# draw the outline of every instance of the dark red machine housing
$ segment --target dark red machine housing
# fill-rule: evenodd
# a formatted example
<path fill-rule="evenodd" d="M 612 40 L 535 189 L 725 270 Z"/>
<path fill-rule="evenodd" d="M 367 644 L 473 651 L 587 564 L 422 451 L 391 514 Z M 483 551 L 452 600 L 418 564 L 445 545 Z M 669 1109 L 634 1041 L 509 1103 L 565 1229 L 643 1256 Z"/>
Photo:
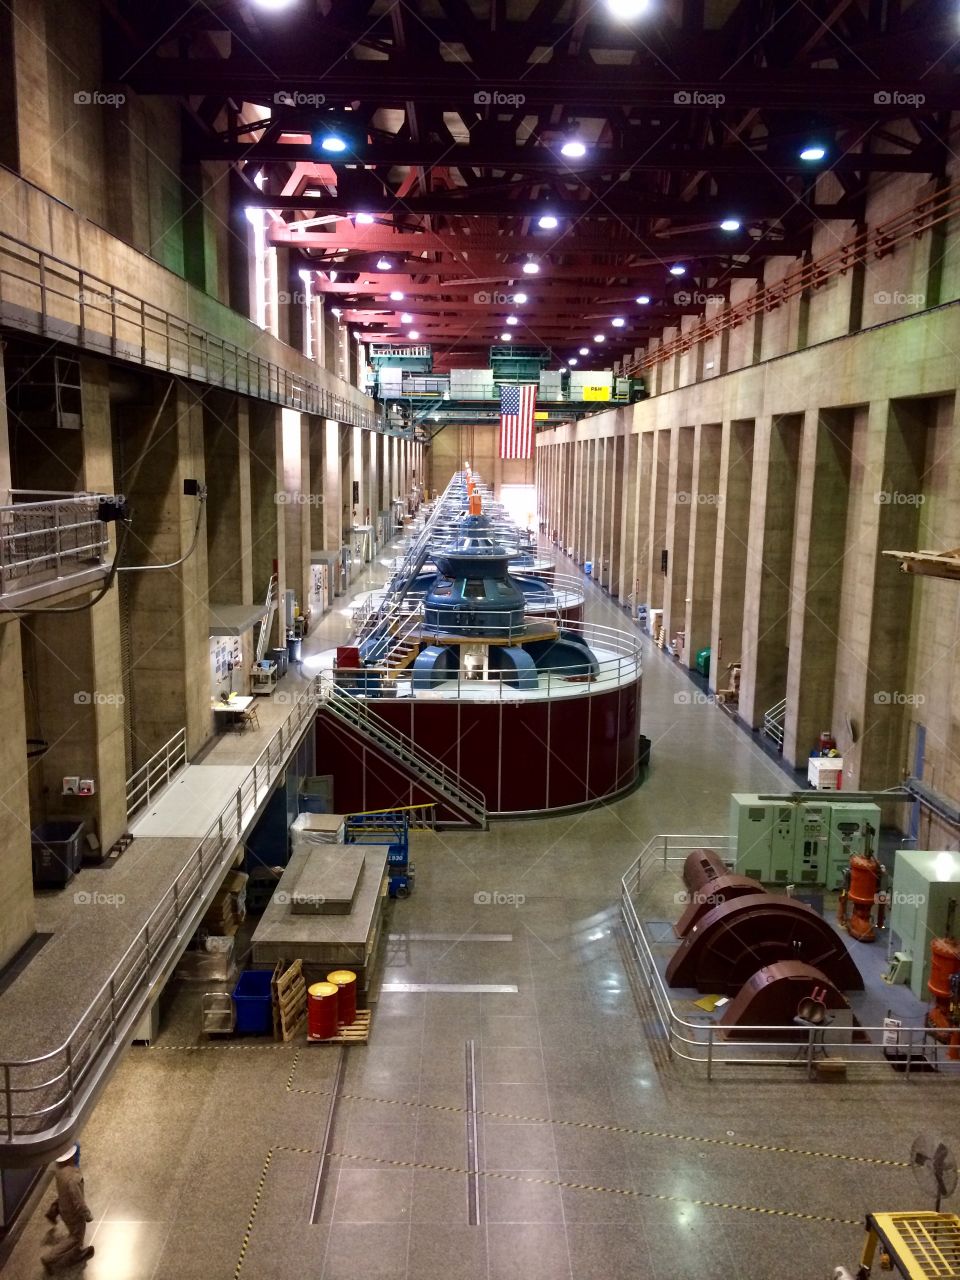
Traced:
<path fill-rule="evenodd" d="M 669 962 L 665 976 L 670 987 L 692 987 L 703 993 L 738 994 L 742 986 L 760 969 L 784 961 L 799 960 L 818 969 L 839 990 L 863 990 L 863 979 L 838 933 L 810 907 L 788 897 L 763 893 L 741 896 L 711 908 L 688 932 Z"/>
<path fill-rule="evenodd" d="M 782 961 L 760 969 L 745 982 L 736 996 L 723 1011 L 719 1024 L 726 1029 L 728 1037 L 737 1035 L 730 1028 L 766 1026 L 775 1027 L 780 1032 L 791 1026 L 802 1001 L 815 993 L 827 1010 L 848 1009 L 849 1005 L 845 997 L 818 968 L 799 961 Z M 799 1027 L 796 1035 L 806 1037 L 809 1032 Z"/>

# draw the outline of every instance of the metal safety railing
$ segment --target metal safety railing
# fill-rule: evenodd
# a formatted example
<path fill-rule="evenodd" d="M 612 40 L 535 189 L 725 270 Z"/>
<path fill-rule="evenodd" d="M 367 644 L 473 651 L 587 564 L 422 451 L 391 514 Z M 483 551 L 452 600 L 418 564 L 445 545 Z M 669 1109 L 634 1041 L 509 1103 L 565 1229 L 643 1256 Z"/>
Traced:
<path fill-rule="evenodd" d="M 727 306 L 715 316 L 701 321 L 674 339 L 625 364 L 625 374 L 640 374 L 683 353 L 729 329 L 737 327 L 760 313 L 769 312 L 802 293 L 820 288 L 860 264 L 887 256 L 901 243 L 913 241 L 935 226 L 955 217 L 960 210 L 960 183 L 953 183 L 918 201 L 877 226 L 860 231 L 848 242 L 814 260 L 801 263 L 776 283 L 759 286 L 754 294 L 737 304 Z"/>
<path fill-rule="evenodd" d="M 777 744 L 778 748 L 782 749 L 784 738 L 787 702 L 785 698 L 765 711 L 763 715 L 762 726 L 763 734 Z"/>
<path fill-rule="evenodd" d="M 587 670 L 584 661 L 547 667 L 536 670 L 536 685 L 518 686 L 518 671 L 512 668 L 490 669 L 483 675 L 469 675 L 462 669 L 439 672 L 428 690 L 450 698 L 479 699 L 485 702 L 536 699 L 607 692 L 611 687 L 626 686 L 642 677 L 642 651 L 636 635 L 599 624 L 563 619 L 556 627 L 564 636 L 582 640 L 593 653 L 593 665 Z M 407 673 L 395 671 L 383 661 L 354 669 L 337 668 L 336 672 L 322 673 L 318 678 L 322 685 L 339 683 L 341 687 L 350 687 L 353 698 L 366 698 L 378 701 L 394 699 L 411 700 L 410 684 L 397 679 Z M 495 640 L 507 640 L 516 629 L 515 623 L 498 626 L 495 612 L 483 614 L 483 636 Z M 410 630 L 429 643 L 430 633 L 420 627 L 422 600 L 411 604 L 411 617 L 417 617 L 418 626 Z M 532 614 L 531 620 L 544 622 L 543 614 Z M 460 630 L 458 634 L 468 641 L 471 635 Z"/>
<path fill-rule="evenodd" d="M 699 1020 L 679 1014 L 664 977 L 668 947 L 679 945 L 670 921 L 663 920 L 663 877 L 676 884 L 678 901 L 684 898 L 681 870 L 686 856 L 695 848 L 711 847 L 724 857 L 733 855 L 733 841 L 729 835 L 695 834 L 659 834 L 652 837 L 620 880 L 620 911 L 631 951 L 670 1056 L 704 1070 L 709 1081 L 719 1068 L 801 1068 L 810 1076 L 814 1062 L 821 1056 L 850 1067 L 901 1071 L 906 1080 L 928 1069 L 932 1061 L 940 1075 L 960 1073 L 960 1060 L 954 1060 L 933 1029 L 927 1027 L 921 1012 L 913 1023 L 899 1016 L 896 1025 L 866 1025 L 854 1019 L 808 1028 L 793 1026 L 779 1041 L 769 1025 L 736 1025 L 735 1037 L 705 1014 Z"/>
<path fill-rule="evenodd" d="M 487 826 L 487 809 L 484 795 L 457 772 L 410 740 L 373 712 L 365 702 L 347 692 L 330 677 L 323 675 L 317 678 L 316 687 L 320 696 L 322 709 L 369 740 L 402 765 L 481 828 Z"/>
<path fill-rule="evenodd" d="M 104 567 L 109 548 L 109 526 L 98 518 L 101 500 L 117 501 L 114 495 L 82 494 L 49 494 L 38 500 L 34 491 L 12 490 L 10 495 L 15 501 L 0 508 L 0 597 L 14 595 L 39 585 L 62 584 L 71 577 Z"/>
<path fill-rule="evenodd" d="M 126 780 L 127 815 L 128 820 L 143 807 L 149 804 L 154 796 L 165 787 L 187 762 L 186 743 L 186 728 L 181 728 L 153 755 Z"/>
<path fill-rule="evenodd" d="M 49 1150 L 71 1132 L 81 1110 L 95 1095 L 103 1077 L 129 1037 L 156 983 L 163 979 L 182 952 L 235 855 L 236 846 L 282 772 L 286 762 L 316 714 L 316 692 L 310 689 L 304 697 L 292 699 L 291 713 L 269 741 L 112 970 L 67 1037 L 55 1050 L 29 1058 L 0 1060 L 0 1148 L 37 1153 Z"/>
<path fill-rule="evenodd" d="M 97 275 L 0 231 L 0 321 L 18 329 L 152 368 L 370 430 L 385 431 L 386 424 L 381 411 L 259 355 L 253 349 L 267 334 L 245 318 L 204 294 L 204 310 L 222 314 L 224 329 L 236 331 L 239 324 L 248 328 L 248 345 L 237 344 Z M 181 277 L 175 277 L 179 289 L 191 288 Z"/>

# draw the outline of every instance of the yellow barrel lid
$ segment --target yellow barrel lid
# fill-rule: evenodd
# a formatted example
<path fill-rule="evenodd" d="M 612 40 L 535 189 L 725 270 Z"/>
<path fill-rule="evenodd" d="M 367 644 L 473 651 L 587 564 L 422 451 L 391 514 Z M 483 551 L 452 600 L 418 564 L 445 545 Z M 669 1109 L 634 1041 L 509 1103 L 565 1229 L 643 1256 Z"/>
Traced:
<path fill-rule="evenodd" d="M 343 970 L 339 970 L 328 973 L 327 978 L 327 982 L 336 984 L 338 987 L 356 981 L 356 975 L 353 971 Z"/>
<path fill-rule="evenodd" d="M 308 989 L 308 995 L 318 998 L 323 997 L 328 997 L 339 993 L 339 987 L 331 982 L 327 981 L 313 984 Z"/>

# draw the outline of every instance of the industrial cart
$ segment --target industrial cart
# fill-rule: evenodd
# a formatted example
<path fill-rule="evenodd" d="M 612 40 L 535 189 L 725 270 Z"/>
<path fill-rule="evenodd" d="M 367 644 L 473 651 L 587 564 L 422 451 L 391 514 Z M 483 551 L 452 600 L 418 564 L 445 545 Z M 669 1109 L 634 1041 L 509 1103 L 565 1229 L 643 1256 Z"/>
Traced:
<path fill-rule="evenodd" d="M 872 1213 L 866 1216 L 867 1234 L 855 1280 L 868 1280 L 878 1249 L 880 1253 L 879 1264 L 881 1270 L 892 1272 L 906 1280 L 958 1280 L 960 1276 L 960 1216 L 951 1213 L 915 1211 L 912 1212 Z M 850 1274 L 839 1268 L 838 1275 Z"/>
<path fill-rule="evenodd" d="M 409 832 L 411 826 L 433 827 L 435 806 L 431 803 L 388 810 L 369 811 L 345 815 L 345 841 L 351 843 L 384 844 L 389 845 L 387 862 L 389 894 L 390 898 L 405 898 L 413 891 L 415 870 L 409 859 Z"/>

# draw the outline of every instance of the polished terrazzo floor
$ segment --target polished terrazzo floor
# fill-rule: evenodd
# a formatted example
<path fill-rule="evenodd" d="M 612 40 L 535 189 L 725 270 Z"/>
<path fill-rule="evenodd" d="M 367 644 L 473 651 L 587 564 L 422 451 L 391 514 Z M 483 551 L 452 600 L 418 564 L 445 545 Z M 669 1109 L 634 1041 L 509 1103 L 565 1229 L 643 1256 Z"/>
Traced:
<path fill-rule="evenodd" d="M 496 824 L 489 832 L 415 836 L 415 896 L 392 907 L 384 982 L 517 987 L 516 993 L 383 991 L 369 1047 L 349 1049 L 330 1141 L 332 1155 L 315 1225 L 310 1220 L 338 1050 L 304 1043 L 204 1047 L 198 1035 L 197 988 L 176 993 L 159 1043 L 128 1052 L 82 1136 L 96 1257 L 85 1270 L 91 1280 L 317 1279 L 322 1280 L 693 1280 L 700 1277 L 818 1280 L 859 1255 L 861 1217 L 867 1209 L 926 1207 L 904 1162 L 913 1136 L 924 1127 L 953 1138 L 950 1085 L 892 1076 L 836 1085 L 806 1083 L 801 1073 L 723 1076 L 711 1083 L 670 1062 L 625 953 L 616 910 L 618 879 L 641 843 L 657 832 L 722 831 L 730 792 L 781 788 L 784 775 L 721 713 L 711 706 L 674 700 L 691 686 L 668 658 L 647 648 L 641 728 L 654 740 L 651 776 L 635 794 L 610 807 L 545 820 Z M 466 1055 L 472 1041 L 477 1063 L 479 1223 L 468 1222 Z M 48 1226 L 38 1211 L 3 1269 L 5 1280 L 40 1276 L 38 1251 Z M 601 592 L 590 586 L 590 614 L 599 622 L 628 624 Z M 346 620 L 339 612 L 325 618 L 314 643 L 329 646 Z"/>

